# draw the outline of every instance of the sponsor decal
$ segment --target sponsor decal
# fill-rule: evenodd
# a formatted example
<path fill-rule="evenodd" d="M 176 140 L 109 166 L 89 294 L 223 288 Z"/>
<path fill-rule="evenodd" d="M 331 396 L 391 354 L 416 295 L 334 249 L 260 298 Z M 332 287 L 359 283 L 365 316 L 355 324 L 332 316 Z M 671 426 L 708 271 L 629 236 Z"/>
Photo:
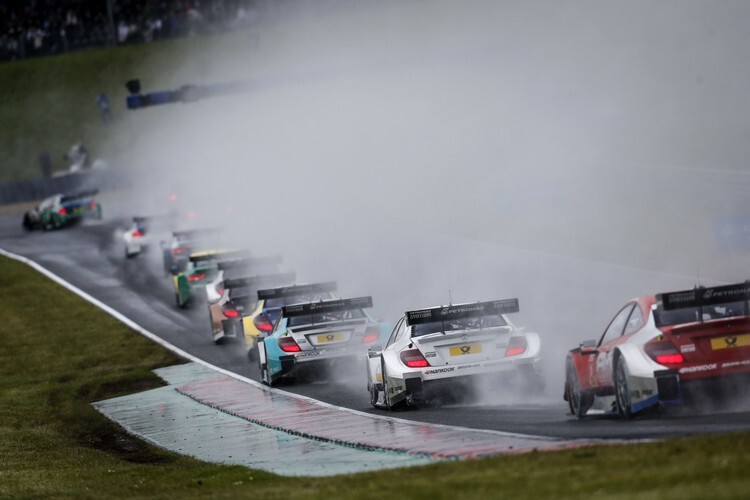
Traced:
<path fill-rule="evenodd" d="M 313 351 L 309 351 L 297 353 L 297 357 L 299 358 L 304 357 L 314 357 L 319 355 L 322 353 L 319 351 L 315 350 Z"/>
<path fill-rule="evenodd" d="M 427 358 L 435 357 L 436 356 L 436 352 L 432 351 L 434 352 L 428 352 L 424 354 L 424 357 Z"/>
<path fill-rule="evenodd" d="M 464 365 L 458 366 L 458 370 L 464 369 L 475 368 L 480 367 L 481 365 L 477 363 L 475 364 Z"/>
<path fill-rule="evenodd" d="M 461 345 L 460 348 L 461 354 L 469 354 L 471 350 L 471 345 Z"/>
<path fill-rule="evenodd" d="M 695 352 L 696 348 L 695 344 L 687 344 L 680 346 L 680 352 L 685 353 L 691 352 Z"/>
<path fill-rule="evenodd" d="M 735 361 L 722 363 L 721 368 L 732 368 L 740 366 L 750 366 L 750 360 L 744 360 L 740 361 Z"/>
<path fill-rule="evenodd" d="M 468 340 L 468 335 L 464 334 L 462 334 L 461 338 L 460 338 L 462 342 L 466 342 L 464 341 Z"/>
<path fill-rule="evenodd" d="M 697 365 L 699 366 L 684 367 L 679 370 L 679 373 L 692 373 L 705 371 L 714 370 L 717 368 L 717 363 L 710 363 L 712 364 Z"/>
<path fill-rule="evenodd" d="M 455 367 L 448 367 L 446 368 L 442 368 L 429 370 L 425 371 L 425 375 L 443 373 L 453 372 L 455 369 Z"/>

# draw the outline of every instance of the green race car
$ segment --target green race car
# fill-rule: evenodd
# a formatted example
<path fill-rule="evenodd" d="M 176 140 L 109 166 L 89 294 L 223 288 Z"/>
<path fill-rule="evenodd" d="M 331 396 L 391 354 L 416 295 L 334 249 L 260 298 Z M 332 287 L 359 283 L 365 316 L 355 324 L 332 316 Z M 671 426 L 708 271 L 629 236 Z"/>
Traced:
<path fill-rule="evenodd" d="M 102 219 L 101 205 L 94 199 L 98 191 L 85 191 L 71 195 L 56 194 L 44 200 L 33 209 L 24 214 L 22 225 L 27 231 L 38 229 L 57 229 L 77 223 L 86 218 Z"/>

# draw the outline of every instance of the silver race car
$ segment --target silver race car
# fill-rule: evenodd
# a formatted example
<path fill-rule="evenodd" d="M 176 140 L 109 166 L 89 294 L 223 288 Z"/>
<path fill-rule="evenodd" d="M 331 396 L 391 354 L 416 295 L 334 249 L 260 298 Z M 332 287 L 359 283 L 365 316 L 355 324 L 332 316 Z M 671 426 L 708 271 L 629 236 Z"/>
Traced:
<path fill-rule="evenodd" d="M 373 346 L 368 352 L 368 388 L 373 406 L 392 409 L 398 406 L 417 405 L 463 397 L 481 383 L 487 381 L 529 394 L 537 394 L 544 389 L 543 379 L 539 371 L 541 358 L 539 335 L 516 328 L 504 315 L 519 312 L 518 299 L 495 301 L 443 306 L 407 312 L 400 319 L 391 333 L 385 346 Z"/>

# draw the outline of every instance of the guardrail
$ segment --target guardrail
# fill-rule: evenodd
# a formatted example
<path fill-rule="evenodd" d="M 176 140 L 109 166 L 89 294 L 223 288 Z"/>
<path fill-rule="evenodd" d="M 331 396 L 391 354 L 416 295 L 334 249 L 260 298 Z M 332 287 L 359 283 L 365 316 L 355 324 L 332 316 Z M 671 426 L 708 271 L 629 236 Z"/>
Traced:
<path fill-rule="evenodd" d="M 4 205 L 39 200 L 53 195 L 57 193 L 68 193 L 88 189 L 108 190 L 118 188 L 127 187 L 128 182 L 124 175 L 112 169 L 95 169 L 52 177 L 10 182 L 0 184 L 0 205 Z"/>

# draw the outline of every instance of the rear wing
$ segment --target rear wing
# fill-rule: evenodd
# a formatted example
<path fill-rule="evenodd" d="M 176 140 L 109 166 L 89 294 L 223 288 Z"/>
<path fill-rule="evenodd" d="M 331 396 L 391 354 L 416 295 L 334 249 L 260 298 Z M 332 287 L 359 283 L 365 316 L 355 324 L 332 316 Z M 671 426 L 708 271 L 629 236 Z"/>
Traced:
<path fill-rule="evenodd" d="M 276 256 L 239 258 L 231 260 L 220 261 L 218 264 L 218 270 L 226 270 L 242 268 L 246 268 L 250 269 L 254 267 L 268 267 L 281 264 L 283 260 L 281 255 L 274 255 Z"/>
<path fill-rule="evenodd" d="M 98 194 L 98 190 L 88 190 L 68 195 L 62 195 L 60 202 L 65 203 L 76 201 L 80 201 L 88 198 L 92 198 Z"/>
<path fill-rule="evenodd" d="M 264 300 L 294 296 L 299 296 L 319 294 L 337 291 L 337 282 L 324 282 L 320 283 L 302 285 L 288 286 L 272 288 L 268 289 L 258 290 L 258 300 Z"/>
<path fill-rule="evenodd" d="M 224 280 L 224 290 L 235 290 L 239 288 L 243 288 L 255 291 L 260 287 L 276 285 L 287 283 L 293 283 L 297 276 L 295 273 L 281 273 L 277 274 L 267 274 L 256 276 L 247 276 L 240 278 L 233 278 Z"/>
<path fill-rule="evenodd" d="M 282 316 L 287 317 L 291 317 L 329 313 L 350 310 L 357 310 L 372 307 L 372 296 L 361 297 L 345 299 L 340 299 L 316 302 L 286 306 L 282 307 Z"/>
<path fill-rule="evenodd" d="M 173 231 L 172 234 L 174 238 L 183 239 L 191 239 L 217 235 L 222 233 L 224 229 L 216 227 L 217 228 L 207 228 L 188 230 L 177 231 Z"/>
<path fill-rule="evenodd" d="M 501 300 L 454 305 L 443 307 L 438 307 L 406 312 L 406 322 L 408 326 L 436 322 L 447 321 L 470 318 L 478 318 L 484 316 L 496 314 L 507 314 L 519 312 L 519 304 L 517 298 Z"/>
<path fill-rule="evenodd" d="M 655 320 L 658 326 L 699 321 L 703 321 L 703 308 L 715 306 L 725 306 L 737 303 L 743 303 L 743 315 L 750 315 L 750 282 L 708 288 L 699 287 L 689 290 L 657 294 L 656 301 Z"/>
<path fill-rule="evenodd" d="M 233 259 L 235 260 L 248 257 L 247 251 L 225 250 L 216 250 L 212 251 L 200 252 L 200 255 L 192 255 L 189 257 L 189 261 L 194 264 L 202 262 L 208 262 L 217 261 L 221 259 L 229 260 Z"/>

